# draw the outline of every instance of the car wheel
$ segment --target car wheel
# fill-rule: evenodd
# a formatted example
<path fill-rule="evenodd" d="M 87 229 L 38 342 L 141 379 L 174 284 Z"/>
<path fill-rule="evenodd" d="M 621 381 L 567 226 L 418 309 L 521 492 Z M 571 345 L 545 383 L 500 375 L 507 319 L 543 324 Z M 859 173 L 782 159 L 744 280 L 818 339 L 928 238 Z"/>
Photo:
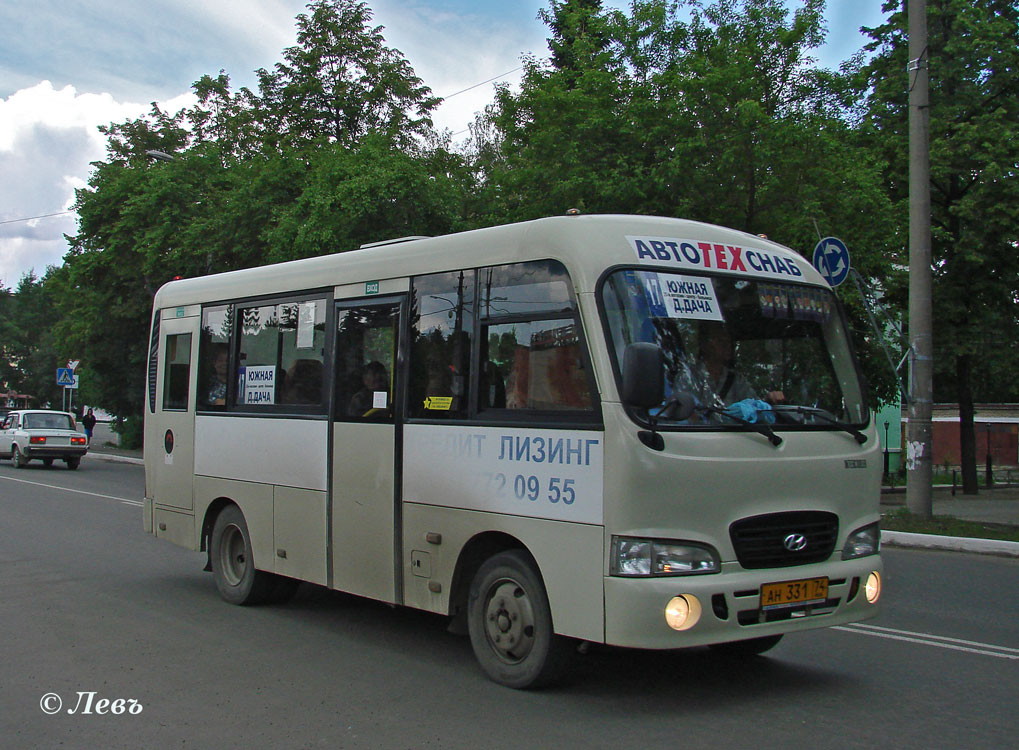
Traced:
<path fill-rule="evenodd" d="M 14 467 L 19 469 L 24 467 L 28 461 L 24 456 L 16 444 L 12 446 L 12 463 Z"/>
<path fill-rule="evenodd" d="M 779 634 L 745 640 L 711 645 L 710 649 L 723 657 L 739 659 L 750 658 L 762 654 L 777 645 L 782 638 L 783 634 Z"/>
<path fill-rule="evenodd" d="M 76 470 L 79 466 L 80 462 L 80 457 L 74 457 L 65 459 L 66 464 L 68 469 L 72 470 Z"/>
<path fill-rule="evenodd" d="M 496 682 L 514 688 L 531 688 L 549 684 L 561 676 L 570 658 L 570 645 L 567 640 L 555 634 L 547 594 L 539 574 L 529 556 L 520 551 L 508 551 L 493 556 L 480 567 L 471 584 L 468 597 L 468 628 L 473 650 L 480 665 L 487 675 Z"/>
<path fill-rule="evenodd" d="M 48 468 L 52 467 L 53 463 L 54 463 L 54 459 L 50 458 L 44 458 L 43 461 L 44 466 Z"/>
<path fill-rule="evenodd" d="M 221 511 L 214 524 L 211 539 L 211 559 L 216 586 L 223 599 L 233 604 L 244 605 L 258 604 L 267 600 L 273 592 L 273 575 L 255 568 L 250 537 L 243 514 L 237 506 L 231 504 Z"/>

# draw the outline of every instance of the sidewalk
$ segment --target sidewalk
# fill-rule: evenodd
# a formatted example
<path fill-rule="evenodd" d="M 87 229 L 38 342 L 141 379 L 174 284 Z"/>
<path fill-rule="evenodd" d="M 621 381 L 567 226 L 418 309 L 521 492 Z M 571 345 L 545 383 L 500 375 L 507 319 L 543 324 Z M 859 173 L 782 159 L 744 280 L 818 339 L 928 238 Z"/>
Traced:
<path fill-rule="evenodd" d="M 962 495 L 959 487 L 955 496 L 951 495 L 951 486 L 935 486 L 933 493 L 933 515 L 938 516 L 948 516 L 968 521 L 1019 526 L 1019 487 L 980 488 L 979 494 L 974 496 Z M 1013 542 L 888 531 L 882 531 L 882 541 L 883 545 L 981 553 L 1019 557 L 1019 542 Z M 881 497 L 882 511 L 905 506 L 907 497 L 903 487 L 892 491 L 884 490 Z"/>
<path fill-rule="evenodd" d="M 139 465 L 143 465 L 143 453 L 141 449 L 133 450 L 120 449 L 118 435 L 111 430 L 109 423 L 96 423 L 86 458 L 90 457 L 110 461 L 114 461 Z"/>

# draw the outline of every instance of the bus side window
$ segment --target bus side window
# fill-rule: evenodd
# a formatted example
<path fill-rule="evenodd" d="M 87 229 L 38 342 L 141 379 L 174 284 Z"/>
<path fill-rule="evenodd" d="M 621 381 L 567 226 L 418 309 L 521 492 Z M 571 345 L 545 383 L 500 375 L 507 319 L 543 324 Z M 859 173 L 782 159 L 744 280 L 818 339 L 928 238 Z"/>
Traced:
<path fill-rule="evenodd" d="M 163 388 L 163 410 L 186 410 L 188 406 L 190 371 L 191 333 L 167 335 L 165 342 L 165 358 Z"/>
<path fill-rule="evenodd" d="M 369 305 L 338 310 L 337 319 L 335 400 L 337 421 L 351 421 L 392 422 L 394 417 L 395 365 L 398 337 L 400 304 L 396 303 L 378 303 Z"/>
<path fill-rule="evenodd" d="M 325 326 L 327 306 L 324 298 L 238 306 L 235 324 L 238 329 L 237 361 L 232 371 L 236 391 L 231 400 L 234 407 L 297 407 L 298 413 L 324 413 L 327 401 L 324 388 L 326 336 Z M 269 411 L 288 411 L 280 408 Z"/>
<path fill-rule="evenodd" d="M 480 271 L 481 361 L 478 406 L 480 412 L 490 409 L 506 409 L 516 411 L 589 410 L 593 408 L 589 375 L 585 366 L 581 334 L 576 313 L 576 303 L 566 268 L 557 261 L 545 260 L 485 268 Z"/>
<path fill-rule="evenodd" d="M 468 414 L 472 332 L 474 317 L 475 270 L 466 270 L 414 278 L 411 341 L 411 363 L 409 389 L 408 416 L 429 419 L 465 418 Z"/>
<path fill-rule="evenodd" d="M 227 396 L 231 310 L 229 305 L 203 309 L 199 346 L 198 367 L 198 404 L 201 409 L 225 410 Z"/>

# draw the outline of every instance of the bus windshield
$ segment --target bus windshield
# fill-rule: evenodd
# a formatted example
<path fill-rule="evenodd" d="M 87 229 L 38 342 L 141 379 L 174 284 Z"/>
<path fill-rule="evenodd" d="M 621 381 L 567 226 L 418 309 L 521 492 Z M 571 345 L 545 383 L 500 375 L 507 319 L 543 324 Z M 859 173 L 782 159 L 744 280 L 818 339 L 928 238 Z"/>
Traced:
<path fill-rule="evenodd" d="M 664 351 L 666 398 L 674 402 L 678 394 L 689 394 L 696 408 L 693 417 L 681 419 L 684 426 L 731 426 L 739 420 L 770 423 L 776 428 L 795 425 L 827 426 L 835 430 L 841 425 L 864 425 L 869 415 L 841 314 L 830 289 L 736 276 L 706 276 L 623 269 L 609 275 L 602 289 L 602 301 L 617 362 L 622 363 L 626 345 L 638 342 L 654 343 Z M 666 407 L 654 411 L 661 426 L 680 426 L 673 410 Z"/>

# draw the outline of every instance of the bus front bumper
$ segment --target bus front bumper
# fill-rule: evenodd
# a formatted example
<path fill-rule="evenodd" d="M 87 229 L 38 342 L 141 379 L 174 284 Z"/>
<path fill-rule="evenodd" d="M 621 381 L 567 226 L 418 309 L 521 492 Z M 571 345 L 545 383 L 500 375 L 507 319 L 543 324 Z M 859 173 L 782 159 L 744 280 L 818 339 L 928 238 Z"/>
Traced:
<path fill-rule="evenodd" d="M 642 578 L 605 577 L 606 644 L 649 649 L 672 649 L 723 643 L 860 621 L 875 616 L 879 610 L 879 600 L 868 602 L 868 580 L 880 582 L 883 572 L 880 555 L 874 555 L 853 560 L 779 569 L 744 570 L 736 563 L 723 564 L 721 573 L 708 575 Z M 812 581 L 827 578 L 827 598 L 821 602 L 762 607 L 761 586 L 780 583 Z M 691 608 L 683 630 L 676 630 L 667 622 L 670 617 L 676 623 L 674 599 L 683 597 L 679 605 Z"/>

